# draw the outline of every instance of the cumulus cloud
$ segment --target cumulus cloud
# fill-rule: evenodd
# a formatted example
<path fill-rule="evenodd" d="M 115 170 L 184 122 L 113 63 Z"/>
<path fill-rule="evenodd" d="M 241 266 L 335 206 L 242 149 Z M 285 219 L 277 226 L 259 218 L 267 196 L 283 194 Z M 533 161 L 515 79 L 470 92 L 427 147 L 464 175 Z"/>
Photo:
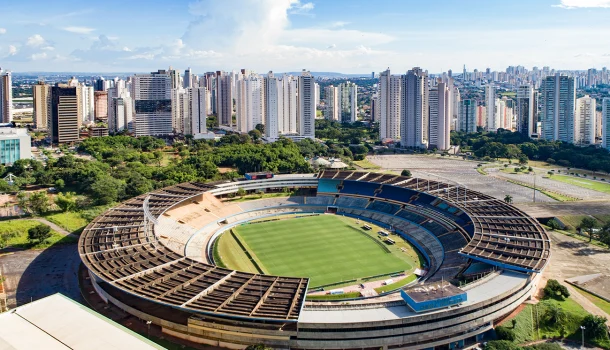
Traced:
<path fill-rule="evenodd" d="M 28 37 L 27 40 L 26 45 L 32 47 L 39 47 L 45 45 L 46 43 L 45 39 L 40 35 L 39 34 L 35 34 L 35 35 Z"/>
<path fill-rule="evenodd" d="M 0 35 L 5 34 L 6 34 L 7 30 L 4 28 L 0 28 Z"/>
<path fill-rule="evenodd" d="M 331 44 L 333 45 L 330 45 L 326 48 L 328 49 L 332 49 L 336 48 L 336 44 Z"/>
<path fill-rule="evenodd" d="M 558 7 L 567 9 L 584 8 L 610 8 L 610 0 L 561 0 L 560 4 L 553 5 L 554 7 Z"/>
<path fill-rule="evenodd" d="M 89 34 L 95 30 L 94 28 L 75 26 L 70 26 L 68 27 L 61 28 L 65 31 L 66 31 L 78 34 Z"/>

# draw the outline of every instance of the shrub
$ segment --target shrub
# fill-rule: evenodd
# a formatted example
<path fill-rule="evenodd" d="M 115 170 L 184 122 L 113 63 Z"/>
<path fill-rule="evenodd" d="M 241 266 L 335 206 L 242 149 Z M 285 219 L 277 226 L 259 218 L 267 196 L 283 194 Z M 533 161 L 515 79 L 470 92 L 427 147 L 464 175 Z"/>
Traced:
<path fill-rule="evenodd" d="M 485 350 L 517 350 L 521 349 L 519 346 L 510 341 L 504 340 L 498 340 L 494 341 L 490 341 L 485 344 L 484 349 Z"/>
<path fill-rule="evenodd" d="M 402 169 L 401 176 L 411 177 L 412 175 L 410 171 L 411 170 L 405 169 L 403 171 Z"/>
<path fill-rule="evenodd" d="M 496 335 L 498 340 L 504 340 L 513 341 L 516 339 L 516 335 L 514 331 L 511 329 L 503 326 L 499 326 L 495 328 Z"/>
<path fill-rule="evenodd" d="M 557 280 L 551 279 L 549 280 L 548 280 L 546 285 L 543 291 L 544 291 L 545 296 L 553 298 L 557 298 L 562 299 L 567 298 L 571 295 L 570 294 L 567 288 L 559 283 Z"/>
<path fill-rule="evenodd" d="M 28 238 L 31 242 L 35 242 L 37 241 L 40 243 L 44 242 L 47 239 L 51 236 L 51 229 L 48 225 L 42 224 L 40 224 L 36 226 L 29 229 L 28 230 Z"/>

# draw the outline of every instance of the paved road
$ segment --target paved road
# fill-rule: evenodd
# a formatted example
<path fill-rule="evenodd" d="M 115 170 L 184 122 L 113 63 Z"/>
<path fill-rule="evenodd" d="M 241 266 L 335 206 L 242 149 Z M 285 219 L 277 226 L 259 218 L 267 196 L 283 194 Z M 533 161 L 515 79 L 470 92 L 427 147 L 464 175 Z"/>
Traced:
<path fill-rule="evenodd" d="M 21 251 L 0 256 L 0 269 L 5 279 L 4 285 L 6 290 L 9 309 L 59 292 L 79 302 L 83 302 L 79 287 L 77 274 L 79 264 L 81 263 L 76 244 L 64 244 L 54 246 L 45 250 L 33 250 Z"/>
<path fill-rule="evenodd" d="M 551 231 L 550 235 L 552 243 L 552 255 L 550 263 L 543 275 L 544 280 L 555 279 L 566 285 L 571 294 L 571 298 L 577 302 L 587 311 L 593 314 L 603 316 L 610 320 L 610 316 L 577 291 L 571 286 L 564 282 L 567 278 L 597 273 L 601 273 L 610 276 L 610 250 L 591 245 L 587 243 L 565 235 Z M 544 286 L 547 282 L 541 282 L 539 286 Z"/>
<path fill-rule="evenodd" d="M 550 203 L 516 203 L 515 206 L 529 214 L 531 216 L 539 218 L 542 217 L 548 217 L 572 215 L 605 215 L 610 214 L 610 201 L 601 200 L 597 201 L 560 202 Z"/>

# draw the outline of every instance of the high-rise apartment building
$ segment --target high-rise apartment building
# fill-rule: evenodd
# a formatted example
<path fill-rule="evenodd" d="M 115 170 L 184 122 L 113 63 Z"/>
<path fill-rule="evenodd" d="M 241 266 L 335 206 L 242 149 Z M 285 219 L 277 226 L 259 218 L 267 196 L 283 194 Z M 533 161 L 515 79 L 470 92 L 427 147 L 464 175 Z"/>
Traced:
<path fill-rule="evenodd" d="M 183 87 L 187 89 L 193 87 L 194 80 L 194 76 L 193 75 L 190 67 L 185 70 L 185 71 L 183 79 Z"/>
<path fill-rule="evenodd" d="M 607 97 L 602 99 L 602 105 L 602 145 L 605 149 L 610 150 L 610 98 Z"/>
<path fill-rule="evenodd" d="M 244 76 L 236 82 L 235 96 L 236 98 L 236 115 L 237 129 L 242 132 L 248 132 L 256 128 L 258 124 L 265 124 L 265 102 L 264 79 L 257 74 L 251 73 L 247 76 Z"/>
<path fill-rule="evenodd" d="M 400 107 L 401 112 L 400 116 L 401 122 L 401 146 L 405 147 L 422 148 L 428 148 L 429 142 L 429 103 L 428 77 L 427 73 L 417 66 L 406 73 L 408 74 L 402 76 L 401 98 Z"/>
<path fill-rule="evenodd" d="M 372 95 L 371 99 L 371 103 L 370 114 L 371 122 L 379 122 L 380 116 L 379 96 L 378 92 L 377 92 Z"/>
<path fill-rule="evenodd" d="M 380 140 L 399 140 L 401 136 L 401 90 L 402 86 L 401 81 L 401 77 L 396 75 L 391 75 L 390 68 L 379 74 L 379 118 Z"/>
<path fill-rule="evenodd" d="M 94 91 L 94 113 L 95 119 L 106 121 L 108 118 L 108 91 Z"/>
<path fill-rule="evenodd" d="M 43 82 L 38 82 L 37 84 L 33 85 L 32 89 L 33 95 L 33 118 L 34 128 L 38 130 L 46 130 L 51 116 L 52 101 L 51 94 L 51 87 Z"/>
<path fill-rule="evenodd" d="M 190 109 L 190 119 L 191 125 L 190 130 L 186 130 L 185 133 L 196 136 L 198 135 L 207 133 L 207 122 L 209 94 L 208 90 L 204 87 L 194 87 L 189 89 L 189 94 L 191 106 Z"/>
<path fill-rule="evenodd" d="M 217 120 L 220 125 L 233 126 L 233 111 L 232 78 L 232 74 L 220 71 L 217 71 L 216 76 L 216 85 L 215 89 L 216 93 L 216 108 Z"/>
<path fill-rule="evenodd" d="M 477 108 L 476 101 L 471 99 L 465 99 L 460 102 L 460 105 L 458 121 L 458 130 L 464 132 L 473 133 L 477 131 Z"/>
<path fill-rule="evenodd" d="M 589 145 L 594 145 L 596 141 L 596 100 L 588 95 L 584 95 L 586 96 L 576 99 L 574 134 L 574 143 L 582 146 Z"/>
<path fill-rule="evenodd" d="M 80 96 L 79 95 L 80 108 L 82 112 L 83 123 L 88 124 L 93 123 L 95 118 L 95 113 L 94 88 L 91 86 L 86 86 L 80 83 L 77 87 L 77 92 Z"/>
<path fill-rule="evenodd" d="M 181 87 L 172 89 L 171 98 L 171 103 L 172 125 L 173 133 L 178 134 L 185 134 L 184 131 L 185 124 L 187 123 L 190 112 L 190 103 L 188 94 L 188 90 Z"/>
<path fill-rule="evenodd" d="M 282 77 L 283 95 L 282 101 L 283 103 L 283 110 L 282 112 L 283 118 L 278 125 L 280 133 L 285 134 L 296 134 L 299 127 L 298 124 L 298 112 L 299 108 L 298 89 L 298 79 L 290 75 L 285 75 Z"/>
<path fill-rule="evenodd" d="M 10 71 L 4 70 L 0 67 L 0 120 L 4 123 L 8 123 L 12 122 L 12 76 Z"/>
<path fill-rule="evenodd" d="M 79 132 L 82 120 L 80 109 L 79 95 L 76 87 L 58 86 L 51 87 L 51 118 L 48 124 L 49 133 L 53 144 L 58 144 L 73 143 L 79 140 Z"/>
<path fill-rule="evenodd" d="M 517 123 L 516 127 L 517 131 L 529 137 L 536 134 L 536 126 L 537 120 L 534 119 L 535 113 L 535 108 L 537 111 L 537 106 L 535 106 L 534 95 L 534 88 L 530 85 L 522 85 L 517 88 L 516 103 L 516 115 Z"/>
<path fill-rule="evenodd" d="M 112 113 L 110 113 L 110 117 L 108 119 L 108 132 L 114 133 L 126 131 L 133 132 L 133 102 L 130 96 L 126 95 L 122 95 L 119 97 L 114 97 L 111 102 Z"/>
<path fill-rule="evenodd" d="M 340 106 L 338 88 L 332 85 L 331 85 L 324 88 L 325 94 L 325 106 L 324 115 L 325 119 L 332 121 L 339 121 L 340 110 Z"/>
<path fill-rule="evenodd" d="M 270 71 L 264 79 L 264 94 L 265 102 L 264 100 L 265 122 L 265 135 L 269 141 L 275 141 L 279 136 L 280 130 L 284 128 L 284 98 L 283 81 L 278 77 L 277 77 Z"/>
<path fill-rule="evenodd" d="M 459 114 L 461 103 L 461 96 L 460 91 L 458 87 L 453 86 L 453 83 L 451 83 L 450 86 L 452 89 L 452 102 L 451 100 L 452 105 L 451 112 L 452 112 L 451 121 L 451 130 L 457 130 L 458 128 L 458 124 Z"/>
<path fill-rule="evenodd" d="M 438 149 L 439 150 L 445 150 L 450 148 L 450 127 L 452 115 L 451 110 L 451 97 L 452 93 L 446 83 L 439 81 L 437 85 L 429 90 L 429 147 Z"/>
<path fill-rule="evenodd" d="M 490 131 L 495 132 L 500 126 L 499 116 L 496 109 L 496 97 L 495 86 L 492 84 L 488 84 L 485 88 L 485 92 L 486 110 L 487 114 L 486 123 L 487 130 Z"/>
<path fill-rule="evenodd" d="M 542 120 L 542 138 L 549 140 L 557 140 L 572 143 L 574 142 L 575 106 L 575 93 L 574 78 L 559 74 L 548 76 L 543 80 L 541 88 L 540 101 Z"/>
<path fill-rule="evenodd" d="M 298 117 L 298 134 L 303 138 L 315 138 L 315 120 L 316 114 L 315 91 L 315 82 L 314 78 L 309 71 L 304 70 L 298 80 L 298 98 L 299 102 Z"/>
<path fill-rule="evenodd" d="M 172 77 L 165 70 L 160 70 L 149 74 L 137 74 L 133 76 L 132 83 L 132 97 L 134 101 L 135 119 L 135 136 L 156 135 L 168 135 L 172 133 L 173 129 L 171 106 Z"/>
<path fill-rule="evenodd" d="M 357 85 L 352 82 L 345 82 L 347 83 L 342 83 L 338 86 L 336 91 L 338 99 L 339 115 L 339 120 L 343 123 L 354 123 L 356 120 L 358 111 L 357 106 Z"/>

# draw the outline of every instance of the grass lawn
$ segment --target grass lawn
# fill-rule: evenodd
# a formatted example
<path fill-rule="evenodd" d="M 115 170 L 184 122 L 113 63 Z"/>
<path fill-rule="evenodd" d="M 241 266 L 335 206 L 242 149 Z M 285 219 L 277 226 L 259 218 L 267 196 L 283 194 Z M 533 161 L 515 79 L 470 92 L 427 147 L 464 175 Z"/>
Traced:
<path fill-rule="evenodd" d="M 526 305 L 524 309 L 513 318 L 517 321 L 514 329 L 517 339 L 514 341 L 519 344 L 532 341 L 550 338 L 561 337 L 561 327 L 549 320 L 547 316 L 547 310 L 553 305 L 557 305 L 565 312 L 566 316 L 564 323 L 565 337 L 576 341 L 580 341 L 581 337 L 580 325 L 583 319 L 588 313 L 580 305 L 570 298 L 563 300 L 545 299 L 536 305 Z M 610 348 L 610 342 L 606 341 L 597 341 L 588 339 L 588 342 L 604 348 Z M 511 320 L 508 320 L 503 326 L 511 328 Z"/>
<path fill-rule="evenodd" d="M 610 303 L 605 300 L 598 297 L 584 290 L 579 288 L 576 286 L 574 286 L 577 291 L 583 295 L 597 306 L 606 313 L 610 315 Z"/>
<path fill-rule="evenodd" d="M 375 288 L 375 291 L 380 294 L 386 292 L 391 291 L 404 286 L 416 280 L 417 278 L 416 274 L 412 274 L 407 277 L 397 282 L 387 285 L 382 286 L 377 288 Z"/>
<path fill-rule="evenodd" d="M 481 167 L 477 167 L 476 169 L 479 174 L 484 175 L 488 175 L 488 173 Z"/>
<path fill-rule="evenodd" d="M 371 162 L 367 159 L 365 158 L 364 160 L 358 161 L 354 161 L 353 163 L 358 166 L 364 169 L 371 170 L 381 169 L 381 167 Z"/>
<path fill-rule="evenodd" d="M 63 228 L 72 233 L 80 234 L 84 228 L 89 222 L 85 219 L 77 212 L 61 212 L 47 215 L 44 217 L 48 220 Z"/>
<path fill-rule="evenodd" d="M 566 183 L 576 186 L 593 190 L 606 193 L 610 193 L 610 184 L 592 180 L 590 180 L 583 178 L 577 178 L 572 176 L 558 175 L 554 175 L 549 177 L 549 179 Z"/>
<path fill-rule="evenodd" d="M 38 221 L 32 220 L 11 220 L 0 222 L 0 234 L 12 233 L 15 235 L 7 240 L 7 247 L 13 247 L 27 249 L 43 249 L 59 243 L 71 243 L 77 240 L 74 238 L 64 236 L 57 232 L 51 230 L 51 237 L 45 241 L 45 242 L 33 245 L 28 239 L 28 229 L 36 226 L 40 224 Z"/>
<path fill-rule="evenodd" d="M 234 230 L 243 244 L 264 271 L 269 274 L 276 275 L 310 277 L 310 288 L 365 277 L 401 271 L 412 271 L 419 263 L 417 256 L 397 253 L 398 247 L 385 246 L 393 250 L 384 249 L 384 243 L 379 242 L 377 238 L 356 227 L 354 219 L 330 215 L 322 215 L 302 218 L 241 225 Z M 219 250 L 221 256 L 232 256 L 236 250 L 234 245 L 232 251 Z M 243 263 L 243 258 L 238 253 L 234 263 Z M 223 260 L 228 266 L 234 268 L 228 262 Z"/>

